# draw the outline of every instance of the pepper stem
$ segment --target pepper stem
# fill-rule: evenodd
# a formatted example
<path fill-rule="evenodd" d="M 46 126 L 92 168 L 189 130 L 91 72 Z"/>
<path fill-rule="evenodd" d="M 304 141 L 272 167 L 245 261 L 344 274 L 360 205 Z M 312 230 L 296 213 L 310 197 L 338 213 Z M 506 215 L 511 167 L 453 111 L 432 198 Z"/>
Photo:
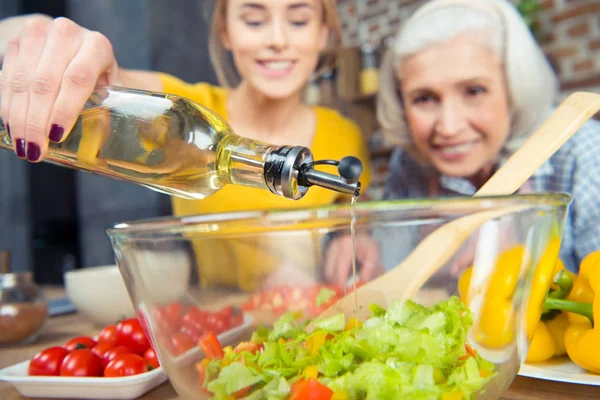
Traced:
<path fill-rule="evenodd" d="M 589 304 L 560 299 L 557 299 L 548 297 L 546 300 L 544 310 L 558 310 L 575 313 L 587 317 L 594 324 L 593 313 L 593 309 L 592 304 Z"/>
<path fill-rule="evenodd" d="M 548 295 L 550 298 L 559 299 L 565 299 L 569 294 L 572 289 L 573 285 L 573 281 L 569 275 L 564 270 L 560 270 L 555 277 L 552 284 L 556 284 L 559 288 L 556 290 L 551 291 Z"/>

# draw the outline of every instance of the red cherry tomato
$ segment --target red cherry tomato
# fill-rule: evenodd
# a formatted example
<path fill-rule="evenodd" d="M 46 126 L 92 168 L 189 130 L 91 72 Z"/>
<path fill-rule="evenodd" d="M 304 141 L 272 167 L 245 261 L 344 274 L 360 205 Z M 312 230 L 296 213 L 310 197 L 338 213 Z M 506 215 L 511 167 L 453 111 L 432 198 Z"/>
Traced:
<path fill-rule="evenodd" d="M 208 314 L 194 306 L 191 306 L 183 316 L 181 319 L 181 324 L 184 326 L 194 327 L 197 331 L 202 331 L 206 329 L 206 321 Z"/>
<path fill-rule="evenodd" d="M 80 336 L 72 339 L 67 342 L 64 346 L 67 350 L 72 351 L 76 349 L 85 348 L 91 349 L 97 344 L 96 340 L 88 336 Z"/>
<path fill-rule="evenodd" d="M 105 359 L 105 355 L 107 352 L 115 347 L 115 345 L 110 343 L 98 343 L 96 346 L 91 349 L 97 356 L 101 358 L 103 368 L 105 367 L 108 362 L 109 361 Z"/>
<path fill-rule="evenodd" d="M 219 313 L 210 315 L 207 319 L 207 329 L 218 334 L 230 329 L 230 323 L 229 317 Z"/>
<path fill-rule="evenodd" d="M 176 356 L 186 352 L 195 346 L 196 346 L 196 342 L 190 336 L 186 334 L 181 332 L 176 332 L 171 338 L 172 346 L 171 344 L 172 349 Z"/>
<path fill-rule="evenodd" d="M 104 327 L 101 331 L 98 337 L 98 343 L 107 343 L 116 344 L 117 339 L 116 338 L 116 325 L 111 325 Z"/>
<path fill-rule="evenodd" d="M 65 357 L 69 354 L 69 350 L 65 349 L 66 348 L 56 346 L 48 348 L 36 354 L 30 361 L 28 369 L 28 374 L 34 376 L 59 376 L 61 365 Z"/>
<path fill-rule="evenodd" d="M 94 377 L 102 376 L 102 368 L 101 359 L 93 352 L 87 348 L 75 350 L 69 353 L 64 359 L 61 366 L 60 371 L 60 376 Z"/>
<path fill-rule="evenodd" d="M 107 366 L 104 371 L 104 377 L 119 377 L 135 375 L 147 372 L 152 368 L 147 361 L 142 357 L 136 354 L 123 354 L 112 360 Z"/>
<path fill-rule="evenodd" d="M 125 354 L 135 354 L 132 350 L 127 347 L 119 345 L 114 347 L 113 347 L 105 352 L 101 358 L 102 358 L 102 362 L 103 370 L 108 364 L 108 363 L 118 356 Z"/>
<path fill-rule="evenodd" d="M 150 346 L 149 342 L 140 323 L 137 318 L 131 318 L 118 323 L 116 327 L 116 333 L 117 345 L 122 345 L 130 348 L 135 353 L 139 355 L 143 354 Z"/>
<path fill-rule="evenodd" d="M 144 354 L 143 357 L 148 363 L 152 368 L 158 368 L 160 365 L 156 353 L 153 348 L 149 348 Z"/>

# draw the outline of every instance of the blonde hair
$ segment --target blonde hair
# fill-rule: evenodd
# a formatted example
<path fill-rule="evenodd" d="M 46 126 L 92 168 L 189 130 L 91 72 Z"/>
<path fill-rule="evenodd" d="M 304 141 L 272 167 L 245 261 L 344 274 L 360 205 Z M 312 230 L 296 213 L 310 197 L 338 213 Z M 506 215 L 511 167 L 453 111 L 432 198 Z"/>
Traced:
<path fill-rule="evenodd" d="M 447 41 L 462 33 L 477 31 L 473 36 L 489 43 L 503 63 L 511 112 L 511 132 L 503 149 L 505 155 L 512 154 L 547 117 L 552 110 L 558 91 L 558 81 L 548 61 L 532 34 L 515 7 L 507 0 L 433 0 L 420 8 L 406 21 L 394 39 L 393 45 L 385 54 L 380 71 L 380 88 L 377 101 L 377 117 L 386 141 L 390 144 L 402 147 L 414 154 L 415 150 L 398 92 L 399 84 L 396 75 L 399 66 L 403 59 L 418 52 L 435 43 Z M 482 31 L 488 35 L 480 35 Z"/>
<path fill-rule="evenodd" d="M 225 27 L 227 8 L 227 0 L 215 0 L 209 3 L 209 7 L 212 3 L 212 9 L 208 13 L 211 17 L 211 25 L 209 39 L 209 49 L 210 59 L 220 84 L 227 87 L 233 87 L 240 83 L 241 79 L 232 59 L 223 45 L 221 38 L 221 33 Z M 342 42 L 342 33 L 341 26 L 335 2 L 335 0 L 321 0 L 323 7 L 323 23 L 327 25 L 329 29 L 328 45 L 319 58 L 316 68 L 315 73 L 320 74 L 335 67 Z"/>

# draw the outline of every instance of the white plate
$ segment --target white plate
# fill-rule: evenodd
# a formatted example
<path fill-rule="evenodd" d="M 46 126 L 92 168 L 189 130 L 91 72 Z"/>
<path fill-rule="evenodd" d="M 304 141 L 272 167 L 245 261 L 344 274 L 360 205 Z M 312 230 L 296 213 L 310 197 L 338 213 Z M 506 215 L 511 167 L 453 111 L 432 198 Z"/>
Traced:
<path fill-rule="evenodd" d="M 94 377 L 72 377 L 50 376 L 29 376 L 27 372 L 30 359 L 22 362 L 0 370 L 0 379 L 11 383 L 22 396 L 31 397 L 61 398 L 98 399 L 120 399 L 125 400 L 138 398 L 150 390 L 166 381 L 167 376 L 162 366 L 146 373 L 125 377 L 114 378 Z"/>
<path fill-rule="evenodd" d="M 566 357 L 563 357 L 543 362 L 528 364 L 523 364 L 518 374 L 521 376 L 546 380 L 595 386 L 600 386 L 600 375 L 593 374 L 581 368 Z"/>
<path fill-rule="evenodd" d="M 114 399 L 125 400 L 136 399 L 167 380 L 167 375 L 162 366 L 146 373 L 125 377 L 115 378 L 91 377 L 29 376 L 27 371 L 30 359 L 0 370 L 0 381 L 10 382 L 22 396 L 27 397 L 67 399 L 71 398 L 84 399 Z M 235 343 L 252 325 L 252 319 L 248 314 L 244 314 L 243 324 L 218 335 L 219 340 L 224 346 Z M 175 362 L 189 365 L 202 358 L 202 352 L 196 347 L 176 358 Z"/>

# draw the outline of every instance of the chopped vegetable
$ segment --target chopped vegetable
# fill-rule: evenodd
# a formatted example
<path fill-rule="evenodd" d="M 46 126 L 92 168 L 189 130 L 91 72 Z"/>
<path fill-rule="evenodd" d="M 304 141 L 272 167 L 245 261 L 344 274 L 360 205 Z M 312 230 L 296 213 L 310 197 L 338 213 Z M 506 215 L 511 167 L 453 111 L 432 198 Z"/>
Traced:
<path fill-rule="evenodd" d="M 236 347 L 236 351 L 224 351 L 222 358 L 208 356 L 197 365 L 203 388 L 211 393 L 214 399 L 242 398 L 251 400 L 268 399 L 287 399 L 346 400 L 412 398 L 427 399 L 468 399 L 484 389 L 487 382 L 496 375 L 494 364 L 485 360 L 467 344 L 467 333 L 472 324 L 471 312 L 456 296 L 428 308 L 411 301 L 393 302 L 387 310 L 377 305 L 371 305 L 372 314 L 366 321 L 348 320 L 341 314 L 318 322 L 313 332 L 306 332 L 304 328 L 307 321 L 301 323 L 291 314 L 285 314 L 278 319 L 271 330 L 261 327 L 253 334 L 251 342 L 245 342 Z"/>

